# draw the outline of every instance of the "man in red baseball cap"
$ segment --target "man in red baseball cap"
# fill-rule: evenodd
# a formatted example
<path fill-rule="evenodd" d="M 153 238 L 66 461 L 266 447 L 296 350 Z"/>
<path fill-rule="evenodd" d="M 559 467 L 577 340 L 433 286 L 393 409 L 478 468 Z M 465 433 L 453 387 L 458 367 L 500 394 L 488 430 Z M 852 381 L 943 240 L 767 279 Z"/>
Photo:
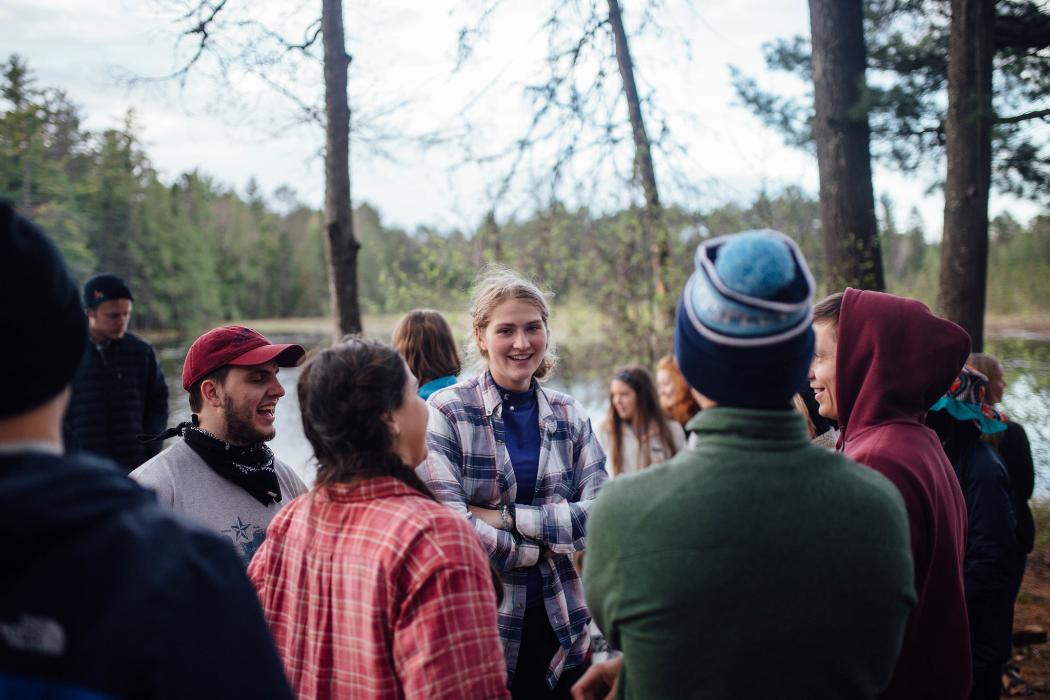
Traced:
<path fill-rule="evenodd" d="M 181 435 L 182 439 L 131 473 L 132 478 L 155 491 L 161 504 L 208 525 L 231 540 L 246 565 L 262 542 L 269 522 L 285 502 L 307 491 L 307 487 L 289 466 L 274 457 L 266 442 L 275 437 L 275 407 L 285 392 L 277 377 L 279 368 L 297 366 L 306 352 L 296 344 L 274 344 L 255 330 L 237 325 L 213 329 L 197 339 L 188 350 L 183 369 L 183 388 L 188 391 L 193 419 L 159 435 L 157 439 Z"/>

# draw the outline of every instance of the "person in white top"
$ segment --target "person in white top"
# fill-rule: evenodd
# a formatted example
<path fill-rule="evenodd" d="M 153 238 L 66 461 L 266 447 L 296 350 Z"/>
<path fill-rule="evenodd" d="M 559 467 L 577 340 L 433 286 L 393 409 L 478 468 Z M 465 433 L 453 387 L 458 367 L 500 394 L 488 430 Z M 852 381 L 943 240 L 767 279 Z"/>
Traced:
<path fill-rule="evenodd" d="M 599 441 L 608 456 L 607 466 L 610 476 L 632 473 L 667 460 L 685 447 L 685 434 L 681 425 L 665 416 L 661 410 L 653 378 L 649 370 L 641 365 L 627 365 L 617 370 L 610 384 L 610 403 L 606 419 L 599 434 Z"/>

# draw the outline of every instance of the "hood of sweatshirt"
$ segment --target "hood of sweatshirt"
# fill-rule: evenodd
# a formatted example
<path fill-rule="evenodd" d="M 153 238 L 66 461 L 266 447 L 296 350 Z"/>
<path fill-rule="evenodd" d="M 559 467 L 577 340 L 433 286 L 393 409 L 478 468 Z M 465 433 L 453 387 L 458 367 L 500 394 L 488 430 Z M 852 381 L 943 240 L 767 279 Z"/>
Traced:
<path fill-rule="evenodd" d="M 94 525 L 129 509 L 156 502 L 153 495 L 133 482 L 113 464 L 82 454 L 63 456 L 24 453 L 0 456 L 0 532 L 4 533 L 5 564 L 17 569 L 21 562 L 68 540 L 86 537 Z"/>
<path fill-rule="evenodd" d="M 841 307 L 836 348 L 836 402 L 844 440 L 872 426 L 896 422 L 921 422 L 929 407 L 948 390 L 968 358 L 971 338 L 960 326 L 936 316 L 921 302 L 884 293 L 851 289 L 845 291 Z"/>

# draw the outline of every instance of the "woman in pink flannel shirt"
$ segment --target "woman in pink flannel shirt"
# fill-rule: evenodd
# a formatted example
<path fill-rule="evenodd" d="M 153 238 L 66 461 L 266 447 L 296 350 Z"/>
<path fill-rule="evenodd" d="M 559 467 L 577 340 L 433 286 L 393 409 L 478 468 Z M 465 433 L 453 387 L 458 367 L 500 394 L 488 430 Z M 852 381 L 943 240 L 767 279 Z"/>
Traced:
<path fill-rule="evenodd" d="M 571 555 L 585 547 L 588 513 L 606 476 L 605 459 L 583 407 L 570 396 L 539 386 L 554 367 L 548 331 L 549 305 L 537 286 L 508 270 L 496 268 L 484 274 L 475 287 L 471 311 L 475 348 L 486 368 L 482 374 L 437 392 L 429 398 L 428 457 L 416 470 L 435 495 L 470 521 L 504 583 L 504 594 L 499 613 L 499 625 L 514 698 L 568 698 L 571 684 L 586 670 L 590 616 Z"/>
<path fill-rule="evenodd" d="M 497 601 L 490 568 L 475 533 L 463 519 L 438 502 L 410 468 L 426 457 L 427 407 L 417 394 L 417 383 L 396 351 L 379 342 L 350 338 L 322 352 L 303 368 L 298 387 L 304 430 L 318 462 L 316 487 L 284 508 L 270 524 L 267 539 L 250 564 L 248 573 L 258 593 L 293 690 L 301 698 L 436 699 L 507 698 L 506 673 L 497 630 Z"/>

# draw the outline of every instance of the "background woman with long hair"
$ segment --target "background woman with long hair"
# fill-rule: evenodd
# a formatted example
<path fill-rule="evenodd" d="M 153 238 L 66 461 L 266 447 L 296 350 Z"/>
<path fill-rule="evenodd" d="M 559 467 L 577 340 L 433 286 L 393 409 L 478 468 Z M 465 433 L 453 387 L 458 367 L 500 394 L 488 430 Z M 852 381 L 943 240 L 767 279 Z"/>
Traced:
<path fill-rule="evenodd" d="M 1029 441 L 1023 426 L 1015 421 L 1007 419 L 1005 431 L 984 437 L 998 452 L 1010 478 L 1012 503 L 1017 524 L 1017 535 L 1018 545 L 1015 587 L 1018 592 L 1022 582 L 1028 553 L 1034 549 L 1035 529 L 1034 520 L 1028 502 L 1033 495 L 1035 475 L 1034 462 Z M 975 353 L 970 356 L 967 365 L 985 375 L 988 381 L 988 389 L 985 395 L 985 402 L 995 409 L 1002 401 L 1006 386 L 1002 365 L 996 357 L 985 353 Z"/>
<path fill-rule="evenodd" d="M 412 468 L 426 457 L 427 407 L 417 393 L 418 383 L 394 348 L 375 341 L 350 338 L 320 353 L 301 370 L 298 391 L 304 430 L 319 464 L 315 488 L 286 506 L 270 524 L 267 540 L 254 557 L 248 569 L 297 698 L 507 698 L 505 666 L 497 630 L 497 603 L 488 563 L 473 531 L 462 518 L 437 502 Z"/>
<path fill-rule="evenodd" d="M 583 407 L 570 396 L 544 388 L 538 382 L 548 377 L 554 364 L 548 325 L 550 310 L 545 296 L 535 285 L 510 271 L 498 267 L 484 274 L 475 286 L 471 307 L 474 348 L 485 371 L 430 398 L 429 457 L 417 470 L 436 496 L 469 520 L 503 579 L 504 596 L 499 613 L 499 625 L 514 698 L 568 698 L 572 683 L 584 672 L 589 644 L 588 624 L 590 617 L 571 555 L 585 546 L 587 517 L 606 475 L 605 460 Z"/>
<path fill-rule="evenodd" d="M 608 472 L 613 476 L 631 473 L 667 460 L 686 446 L 684 428 L 677 421 L 664 417 L 650 371 L 641 365 L 627 365 L 616 370 L 610 385 L 609 406 L 599 439 L 608 457 Z"/>
<path fill-rule="evenodd" d="M 935 431 L 955 472 L 965 500 L 968 527 L 962 574 L 964 583 L 972 662 L 973 683 L 969 696 L 970 700 L 989 700 L 1000 697 L 1002 671 L 1011 654 L 1013 608 L 1015 595 L 1013 584 L 1016 526 L 1011 500 L 1009 476 L 995 451 L 982 437 L 1001 433 L 1007 429 L 1001 415 L 985 403 L 989 384 L 985 376 L 969 367 L 964 367 L 948 392 L 935 402 L 925 417 L 925 424 Z"/>

